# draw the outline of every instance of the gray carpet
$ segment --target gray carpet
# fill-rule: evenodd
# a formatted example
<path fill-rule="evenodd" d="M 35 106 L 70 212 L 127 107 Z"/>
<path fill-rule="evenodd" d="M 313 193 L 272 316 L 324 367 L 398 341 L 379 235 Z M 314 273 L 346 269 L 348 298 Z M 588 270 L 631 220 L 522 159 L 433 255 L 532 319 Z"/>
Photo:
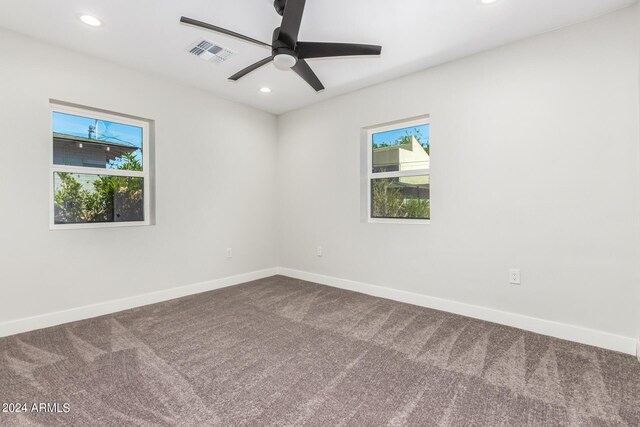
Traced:
<path fill-rule="evenodd" d="M 234 426 L 238 425 L 467 426 L 640 425 L 640 365 L 633 357 L 472 319 L 278 276 L 271 278 L 92 319 L 0 339 L 0 393 L 2 402 L 70 403 L 70 413 L 0 414 L 0 425 L 93 426 Z"/>

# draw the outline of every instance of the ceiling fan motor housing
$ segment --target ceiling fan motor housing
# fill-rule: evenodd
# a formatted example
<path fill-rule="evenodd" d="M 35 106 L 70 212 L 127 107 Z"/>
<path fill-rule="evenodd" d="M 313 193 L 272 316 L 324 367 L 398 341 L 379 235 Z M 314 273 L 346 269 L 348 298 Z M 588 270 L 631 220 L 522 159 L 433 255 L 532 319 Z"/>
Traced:
<path fill-rule="evenodd" d="M 286 2 L 286 0 L 275 0 L 274 3 L 274 7 L 277 13 L 281 16 L 283 16 L 285 8 Z"/>
<path fill-rule="evenodd" d="M 295 65 L 298 60 L 298 56 L 295 50 L 295 46 L 290 46 L 285 42 L 279 39 L 280 31 L 279 27 L 273 31 L 272 46 L 272 57 L 277 68 L 283 70 L 289 69 Z"/>

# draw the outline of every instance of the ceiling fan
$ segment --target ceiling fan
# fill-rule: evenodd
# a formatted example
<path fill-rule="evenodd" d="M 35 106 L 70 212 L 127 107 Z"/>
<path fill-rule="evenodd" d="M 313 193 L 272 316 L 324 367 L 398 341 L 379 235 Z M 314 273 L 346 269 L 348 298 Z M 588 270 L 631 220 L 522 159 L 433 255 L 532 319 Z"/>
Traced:
<path fill-rule="evenodd" d="M 256 63 L 249 66 L 230 77 L 229 80 L 236 81 L 253 71 L 271 62 L 279 69 L 283 70 L 292 69 L 318 92 L 325 88 L 305 59 L 349 56 L 372 55 L 380 55 L 382 47 L 374 45 L 341 43 L 310 42 L 298 41 L 298 36 L 306 0 L 274 0 L 274 6 L 278 14 L 283 16 L 281 26 L 274 30 L 271 44 L 266 43 L 235 32 L 187 17 L 181 17 L 180 22 L 234 37 L 246 41 L 272 49 L 271 55 Z"/>

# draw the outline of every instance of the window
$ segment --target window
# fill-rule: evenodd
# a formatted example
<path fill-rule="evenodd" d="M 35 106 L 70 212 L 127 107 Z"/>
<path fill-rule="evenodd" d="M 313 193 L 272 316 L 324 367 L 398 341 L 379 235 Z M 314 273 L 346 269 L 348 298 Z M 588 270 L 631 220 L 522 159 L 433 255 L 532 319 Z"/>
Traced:
<path fill-rule="evenodd" d="M 149 122 L 73 107 L 51 104 L 52 119 L 50 187 L 50 225 L 52 229 L 145 225 L 149 224 Z"/>
<path fill-rule="evenodd" d="M 422 118 L 391 125 L 368 129 L 366 142 L 367 150 L 367 218 L 369 222 L 405 222 L 426 223 L 430 218 L 430 125 L 427 118 Z"/>

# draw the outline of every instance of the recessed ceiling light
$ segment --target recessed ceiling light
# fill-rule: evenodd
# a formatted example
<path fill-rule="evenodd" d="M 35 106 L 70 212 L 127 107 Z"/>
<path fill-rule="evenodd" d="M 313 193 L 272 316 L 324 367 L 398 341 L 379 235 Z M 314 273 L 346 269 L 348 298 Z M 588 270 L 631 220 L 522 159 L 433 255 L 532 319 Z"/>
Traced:
<path fill-rule="evenodd" d="M 269 88 L 267 87 L 263 87 L 259 90 L 263 93 L 270 93 L 273 91 Z"/>
<path fill-rule="evenodd" d="M 481 3 L 487 5 L 492 4 L 497 2 L 497 0 L 480 0 Z"/>
<path fill-rule="evenodd" d="M 81 15 L 79 19 L 84 23 L 90 26 L 97 27 L 102 25 L 102 22 L 97 18 L 91 15 L 88 15 L 84 14 L 86 15 Z"/>

